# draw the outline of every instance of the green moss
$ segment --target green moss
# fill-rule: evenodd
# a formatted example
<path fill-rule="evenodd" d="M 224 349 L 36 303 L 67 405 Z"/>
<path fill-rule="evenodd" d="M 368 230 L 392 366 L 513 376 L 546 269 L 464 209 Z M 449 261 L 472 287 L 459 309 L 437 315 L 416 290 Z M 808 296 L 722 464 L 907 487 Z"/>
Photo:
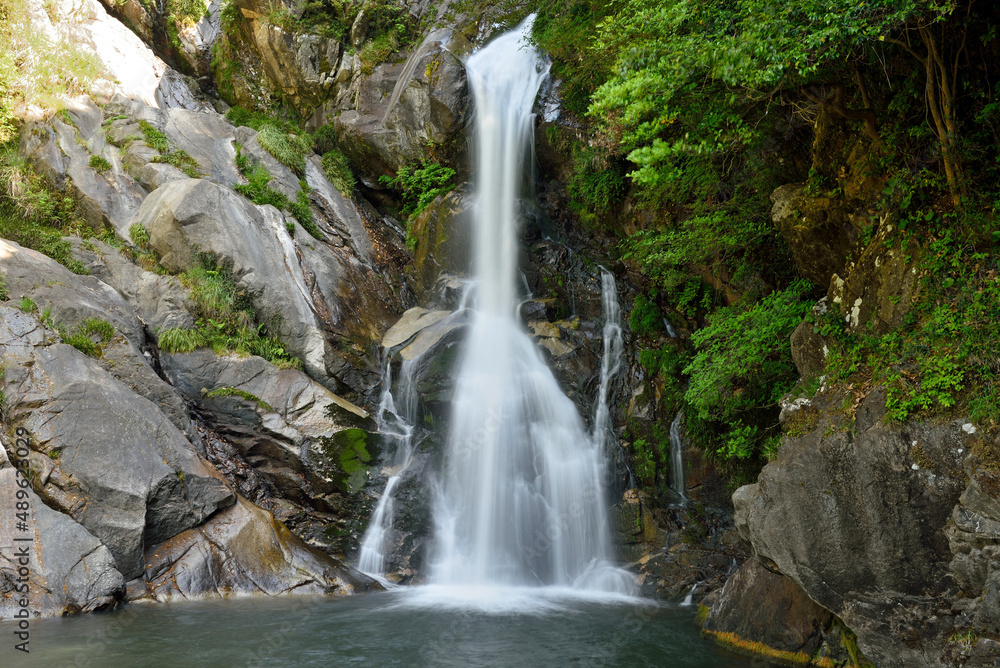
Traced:
<path fill-rule="evenodd" d="M 364 430 L 356 428 L 349 428 L 336 433 L 329 437 L 321 438 L 321 446 L 324 453 L 331 461 L 336 462 L 342 473 L 337 484 L 347 493 L 356 493 L 367 483 L 368 464 L 373 460 L 367 444 L 368 434 Z"/>

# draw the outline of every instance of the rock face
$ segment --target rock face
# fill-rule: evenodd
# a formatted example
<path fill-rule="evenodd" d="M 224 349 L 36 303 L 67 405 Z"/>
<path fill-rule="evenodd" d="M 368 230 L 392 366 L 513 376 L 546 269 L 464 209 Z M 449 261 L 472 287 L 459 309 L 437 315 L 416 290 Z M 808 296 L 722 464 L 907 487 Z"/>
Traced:
<path fill-rule="evenodd" d="M 392 174 L 405 164 L 426 158 L 425 146 L 429 143 L 444 144 L 457 139 L 464 126 L 468 102 L 467 84 L 464 67 L 454 53 L 466 48 L 451 31 L 436 31 L 431 33 L 403 64 L 380 64 L 370 76 L 357 80 L 354 105 L 335 117 L 335 109 L 324 107 L 313 119 L 314 124 L 330 118 L 336 130 L 339 144 L 358 170 L 363 181 L 371 187 L 377 187 L 379 176 Z"/>
<path fill-rule="evenodd" d="M 734 495 L 737 528 L 757 553 L 803 589 L 811 599 L 835 614 L 857 634 L 858 646 L 877 666 L 942 666 L 950 663 L 947 653 L 958 648 L 947 639 L 977 619 L 989 619 L 995 609 L 984 559 L 993 541 L 989 528 L 998 498 L 975 481 L 992 479 L 980 453 L 991 452 L 971 424 L 956 423 L 932 424 L 908 423 L 894 428 L 883 424 L 885 393 L 873 390 L 849 416 L 835 409 L 845 403 L 845 395 L 832 392 L 813 399 L 818 416 L 799 438 L 786 437 L 777 459 L 764 468 L 756 484 L 740 488 Z"/>
<path fill-rule="evenodd" d="M 12 619 L 21 612 L 21 599 L 30 601 L 30 609 L 45 616 L 55 616 L 82 611 L 88 612 L 112 607 L 123 598 L 125 593 L 124 580 L 110 551 L 90 532 L 67 515 L 50 509 L 26 483 L 23 487 L 17 481 L 28 479 L 17 474 L 7 455 L 7 449 L 16 453 L 18 440 L 28 434 L 15 432 L 9 443 L 6 435 L 2 436 L 3 447 L 0 451 L 0 495 L 9 508 L 16 509 L 19 502 L 25 504 L 28 521 L 25 528 L 18 528 L 15 513 L 8 513 L 0 522 L 0 539 L 6 547 L 0 561 L 0 619 Z M 20 568 L 25 568 L 28 578 L 18 572 Z M 26 581 L 28 589 L 22 589 Z M 17 494 L 22 489 L 23 497 Z"/>
<path fill-rule="evenodd" d="M 754 559 L 749 559 L 726 583 L 715 605 L 709 613 L 703 628 L 716 637 L 732 634 L 739 638 L 753 638 L 780 652 L 799 653 L 812 658 L 822 646 L 834 619 L 832 614 L 808 598 L 804 591 L 787 577 L 767 570 Z"/>
<path fill-rule="evenodd" d="M 148 596 L 160 601 L 175 599 L 195 599 L 210 596 L 305 594 L 329 594 L 344 595 L 379 587 L 364 575 L 347 573 L 335 559 L 306 545 L 265 510 L 239 499 L 236 505 L 222 512 L 200 527 L 181 533 L 162 543 L 149 547 L 146 554 L 145 590 L 137 589 L 133 596 Z"/>

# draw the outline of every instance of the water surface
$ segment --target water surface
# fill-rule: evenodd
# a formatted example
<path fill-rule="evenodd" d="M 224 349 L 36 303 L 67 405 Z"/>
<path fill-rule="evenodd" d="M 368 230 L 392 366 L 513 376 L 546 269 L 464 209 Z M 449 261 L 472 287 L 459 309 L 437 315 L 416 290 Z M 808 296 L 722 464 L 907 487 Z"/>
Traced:
<path fill-rule="evenodd" d="M 548 595 L 512 593 L 481 605 L 465 605 L 451 592 L 418 587 L 407 591 L 342 598 L 292 597 L 132 605 L 120 612 L 32 621 L 30 656 L 13 651 L 7 638 L 11 623 L 0 623 L 0 665 L 29 667 L 94 666 L 121 668 L 218 666 L 329 667 L 349 666 L 522 667 L 578 667 L 741 668 L 765 665 L 733 656 L 701 638 L 690 608 L 591 600 L 558 592 Z"/>

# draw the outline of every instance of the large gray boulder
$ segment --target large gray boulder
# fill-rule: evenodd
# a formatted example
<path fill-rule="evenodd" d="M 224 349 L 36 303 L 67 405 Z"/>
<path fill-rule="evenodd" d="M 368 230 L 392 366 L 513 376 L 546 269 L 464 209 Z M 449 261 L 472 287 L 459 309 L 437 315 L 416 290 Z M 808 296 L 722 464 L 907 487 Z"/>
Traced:
<path fill-rule="evenodd" d="M 284 216 L 272 207 L 255 205 L 228 189 L 205 180 L 174 181 L 157 189 L 144 202 L 135 220 L 148 231 L 152 248 L 160 254 L 162 266 L 172 272 L 182 272 L 196 265 L 200 251 L 212 253 L 221 261 L 229 263 L 239 284 L 259 293 L 258 306 L 266 313 L 281 316 L 279 337 L 293 355 L 302 359 L 306 369 L 317 379 L 326 376 L 327 344 L 314 308 L 313 299 L 297 254 L 295 242 L 286 228 Z"/>
<path fill-rule="evenodd" d="M 147 346 L 147 327 L 182 326 L 192 322 L 192 317 L 184 307 L 186 292 L 172 279 L 143 271 L 129 262 L 114 249 L 97 241 L 88 242 L 91 250 L 79 239 L 71 238 L 75 256 L 95 275 L 77 276 L 50 258 L 12 242 L 0 240 L 0 253 L 4 254 L 0 266 L 9 296 L 16 301 L 26 298 L 34 302 L 40 314 L 67 333 L 76 332 L 87 319 L 103 320 L 112 325 L 116 334 L 109 342 L 101 342 L 99 362 L 108 373 L 140 395 L 154 402 L 167 417 L 191 440 L 198 441 L 187 408 L 179 394 L 158 376 L 145 353 Z"/>
<path fill-rule="evenodd" d="M 32 467 L 41 472 L 39 491 L 45 502 L 66 513 L 90 531 L 112 552 L 118 570 L 128 579 L 142 574 L 144 546 L 170 537 L 205 520 L 217 510 L 233 503 L 235 497 L 220 475 L 198 455 L 193 446 L 150 400 L 140 397 L 101 368 L 97 362 L 68 345 L 57 343 L 55 333 L 43 327 L 35 318 L 10 307 L 0 305 L 0 352 L 5 362 L 4 389 L 9 423 L 27 429 L 32 435 Z"/>
<path fill-rule="evenodd" d="M 969 604 L 950 592 L 952 553 L 946 531 L 967 482 L 962 468 L 969 455 L 975 430 L 960 423 L 909 423 L 894 427 L 884 424 L 885 391 L 873 391 L 857 406 L 853 427 L 841 409 L 846 397 L 838 392 L 824 393 L 813 399 L 818 416 L 807 433 L 797 438 L 786 437 L 776 459 L 763 469 L 756 484 L 739 488 L 733 496 L 736 526 L 761 558 L 799 585 L 811 599 L 837 615 L 857 634 L 858 646 L 879 667 L 948 665 L 943 654 L 954 628 L 962 625 L 959 612 Z"/>
<path fill-rule="evenodd" d="M 382 588 L 376 582 L 327 555 L 306 545 L 268 512 L 240 498 L 235 505 L 223 511 L 202 526 L 189 530 L 147 550 L 145 581 L 130 594 L 132 598 L 150 597 L 160 601 L 175 599 L 288 594 L 322 594 L 345 595 Z"/>
<path fill-rule="evenodd" d="M 31 438 L 29 434 L 16 432 L 0 436 L 0 497 L 8 510 L 0 519 L 0 541 L 6 548 L 0 554 L 0 619 L 12 619 L 21 611 L 21 599 L 28 598 L 32 613 L 44 616 L 58 616 L 81 611 L 88 612 L 112 607 L 125 596 L 124 578 L 117 568 L 112 554 L 94 535 L 67 515 L 49 508 L 34 492 L 29 485 L 23 487 L 17 483 L 27 478 L 19 477 L 6 452 L 16 452 L 17 439 Z M 30 596 L 18 592 L 24 581 L 18 570 L 27 566 Z M 29 517 L 24 527 L 19 527 L 15 512 L 23 512 Z M 27 511 L 16 511 L 15 503 L 27 503 Z M 23 490 L 23 497 L 16 495 Z"/>
<path fill-rule="evenodd" d="M 393 173 L 406 164 L 425 158 L 427 144 L 446 144 L 457 138 L 464 129 L 468 107 L 468 89 L 464 66 L 454 52 L 462 50 L 461 36 L 450 30 L 437 30 L 430 33 L 403 64 L 381 65 L 369 76 L 357 80 L 355 104 L 338 115 L 330 103 L 313 118 L 317 124 L 328 117 L 336 129 L 340 145 L 365 182 L 376 187 L 380 175 Z"/>

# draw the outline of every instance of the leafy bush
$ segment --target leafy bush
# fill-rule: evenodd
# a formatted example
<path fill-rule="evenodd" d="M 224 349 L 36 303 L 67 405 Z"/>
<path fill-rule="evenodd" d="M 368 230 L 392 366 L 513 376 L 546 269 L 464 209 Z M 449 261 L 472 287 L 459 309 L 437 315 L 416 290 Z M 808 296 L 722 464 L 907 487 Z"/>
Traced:
<path fill-rule="evenodd" d="M 313 221 L 313 216 L 308 197 L 308 186 L 304 181 L 300 181 L 300 189 L 295 202 L 290 201 L 287 196 L 280 192 L 272 189 L 268 185 L 272 178 L 268 170 L 262 165 L 254 165 L 249 157 L 242 154 L 241 147 L 237 144 L 236 155 L 236 163 L 239 170 L 248 180 L 248 184 L 237 184 L 233 186 L 234 190 L 258 205 L 270 205 L 281 210 L 288 211 L 314 238 L 321 239 L 323 235 Z"/>
<path fill-rule="evenodd" d="M 644 295 L 640 294 L 635 297 L 632 310 L 629 316 L 629 325 L 632 331 L 638 336 L 649 336 L 663 331 L 663 317 L 662 313 L 655 303 Z"/>
<path fill-rule="evenodd" d="M 404 204 L 402 210 L 403 214 L 418 216 L 435 198 L 452 190 L 455 171 L 438 163 L 423 162 L 420 166 L 405 166 L 399 169 L 395 178 L 385 176 L 379 177 L 381 182 L 399 191 L 402 195 Z"/>
<path fill-rule="evenodd" d="M 812 286 L 808 281 L 798 280 L 783 291 L 777 291 L 754 304 L 721 308 L 709 316 L 706 325 L 691 337 L 696 351 L 691 362 L 683 371 L 691 377 L 685 399 L 700 419 L 729 425 L 726 443 L 718 452 L 725 457 L 746 458 L 759 452 L 764 435 L 757 427 L 774 427 L 777 400 L 795 383 L 797 375 L 791 356 L 789 336 L 812 305 L 804 299 Z"/>

